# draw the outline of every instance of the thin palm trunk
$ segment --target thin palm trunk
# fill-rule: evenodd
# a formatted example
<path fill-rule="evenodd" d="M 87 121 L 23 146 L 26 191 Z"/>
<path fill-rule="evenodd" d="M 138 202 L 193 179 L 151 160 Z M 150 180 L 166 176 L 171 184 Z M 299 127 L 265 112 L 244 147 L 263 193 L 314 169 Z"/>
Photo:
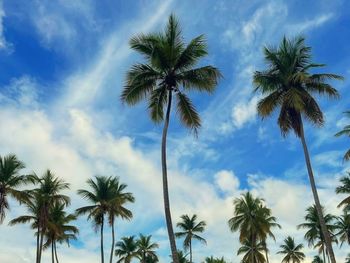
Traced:
<path fill-rule="evenodd" d="M 190 263 L 192 263 L 192 240 L 190 239 L 189 247 L 190 251 Z"/>
<path fill-rule="evenodd" d="M 319 199 L 317 190 L 315 182 L 309 154 L 305 138 L 303 124 L 301 116 L 299 116 L 300 118 L 300 136 L 303 148 L 307 168 L 311 187 L 319 220 L 321 228 L 322 233 L 325 239 L 326 248 L 329 253 L 330 257 L 332 263 L 336 263 L 336 261 L 331 242 L 330 236 L 325 223 L 322 211 L 321 205 Z"/>
<path fill-rule="evenodd" d="M 112 244 L 110 256 L 110 263 L 112 263 L 113 257 L 114 247 L 115 243 L 115 239 L 114 224 L 114 217 L 112 220 L 111 230 L 112 228 L 111 232 L 112 230 Z"/>
<path fill-rule="evenodd" d="M 100 243 L 101 247 L 101 262 L 104 263 L 104 256 L 103 241 L 103 232 L 104 222 L 104 218 L 102 215 L 101 230 L 100 234 L 101 240 L 101 245 Z"/>
<path fill-rule="evenodd" d="M 59 263 L 58 259 L 57 250 L 56 241 L 54 241 L 54 245 L 55 255 L 56 263 Z"/>
<path fill-rule="evenodd" d="M 40 239 L 39 250 L 39 254 L 38 263 L 42 262 L 41 261 L 43 247 L 44 231 L 44 227 L 41 228 Z"/>
<path fill-rule="evenodd" d="M 322 250 L 323 254 L 323 262 L 326 263 L 325 250 L 324 246 Z"/>
<path fill-rule="evenodd" d="M 37 246 L 36 253 L 36 263 L 39 263 L 39 250 L 40 234 L 40 226 L 39 228 L 40 223 L 38 223 L 37 233 L 36 248 Z"/>
<path fill-rule="evenodd" d="M 163 189 L 164 208 L 167 228 L 170 244 L 172 255 L 173 263 L 179 263 L 176 246 L 174 233 L 172 223 L 170 208 L 169 194 L 168 185 L 167 171 L 166 154 L 166 144 L 167 134 L 169 123 L 171 107 L 172 97 L 172 90 L 169 90 L 168 103 L 167 108 L 162 137 L 161 154 L 162 169 Z"/>
<path fill-rule="evenodd" d="M 51 248 L 52 256 L 51 254 L 52 258 L 52 263 L 54 263 L 55 259 L 54 261 L 54 242 L 53 240 L 51 244 Z"/>
<path fill-rule="evenodd" d="M 268 253 L 267 248 L 265 245 L 265 252 L 266 262 L 269 263 Z"/>

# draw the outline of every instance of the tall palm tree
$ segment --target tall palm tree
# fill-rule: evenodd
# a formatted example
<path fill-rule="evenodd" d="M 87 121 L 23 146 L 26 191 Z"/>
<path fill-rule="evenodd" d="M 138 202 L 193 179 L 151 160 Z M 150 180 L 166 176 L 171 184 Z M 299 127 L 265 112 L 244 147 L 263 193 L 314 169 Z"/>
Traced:
<path fill-rule="evenodd" d="M 283 259 L 282 258 L 282 263 L 301 263 L 305 258 L 305 254 L 302 252 L 300 251 L 303 249 L 303 245 L 301 244 L 296 245 L 294 240 L 295 239 L 289 236 L 284 240 L 284 244 L 283 244 L 279 247 L 282 249 L 276 253 L 280 254 L 285 255 Z"/>
<path fill-rule="evenodd" d="M 11 196 L 20 202 L 23 201 L 23 192 L 18 190 L 18 187 L 23 184 L 27 183 L 26 176 L 18 174 L 26 166 L 22 162 L 17 159 L 16 155 L 10 154 L 4 157 L 0 156 L 0 224 L 2 224 L 5 218 L 6 214 L 6 210 L 10 209 L 8 201 L 7 196 Z"/>
<path fill-rule="evenodd" d="M 272 214 L 271 210 L 264 205 L 263 199 L 259 198 L 254 198 L 250 192 L 246 192 L 241 198 L 236 198 L 234 201 L 234 216 L 228 222 L 231 231 L 234 232 L 239 231 L 239 239 L 242 244 L 248 240 L 252 244 L 257 244 L 259 241 L 265 248 L 265 253 L 266 259 L 268 262 L 268 251 L 266 243 L 267 237 L 275 238 L 272 232 L 272 228 L 276 227 L 280 228 L 280 225 L 276 223 L 276 218 Z"/>
<path fill-rule="evenodd" d="M 159 248 L 159 245 L 156 243 L 151 241 L 152 236 L 151 235 L 147 236 L 140 234 L 138 239 L 136 242 L 138 248 L 138 252 L 141 259 L 141 263 L 147 263 L 146 261 L 148 260 L 149 262 L 150 258 L 155 258 L 153 259 L 158 260 L 158 257 L 155 251 L 155 249 Z"/>
<path fill-rule="evenodd" d="M 307 212 L 304 218 L 305 222 L 297 226 L 298 230 L 302 228 L 307 230 L 304 236 L 305 239 L 308 243 L 309 247 L 318 248 L 319 250 L 319 254 L 323 253 L 323 261 L 326 262 L 326 253 L 329 257 L 329 252 L 325 244 L 325 239 L 323 233 L 321 229 L 320 221 L 318 215 L 317 210 L 315 205 L 314 205 L 307 208 L 306 211 Z M 330 214 L 325 214 L 324 208 L 322 206 L 322 213 L 324 216 L 324 221 L 328 230 L 327 230 L 332 239 L 332 242 L 337 243 L 336 235 L 334 233 L 336 229 L 334 222 L 336 217 Z"/>
<path fill-rule="evenodd" d="M 28 191 L 29 195 L 34 199 L 38 199 L 40 204 L 39 208 L 38 225 L 38 236 L 40 236 L 39 246 L 37 257 L 37 263 L 40 263 L 42 254 L 44 236 L 48 226 L 49 219 L 50 209 L 53 204 L 57 202 L 66 205 L 70 204 L 70 198 L 66 195 L 61 194 L 61 191 L 69 189 L 69 184 L 65 182 L 61 179 L 57 177 L 48 169 L 40 178 L 37 174 L 33 174 L 28 177 L 30 181 L 38 186 L 32 190 Z"/>
<path fill-rule="evenodd" d="M 76 220 L 76 216 L 72 214 L 68 214 L 65 210 L 65 205 L 61 203 L 55 202 L 50 209 L 49 215 L 48 226 L 45 234 L 47 238 L 43 248 L 47 248 L 51 246 L 52 262 L 53 263 L 56 261 L 58 263 L 57 246 L 57 242 L 60 243 L 66 242 L 69 246 L 69 241 L 77 239 L 76 235 L 79 233 L 78 228 L 69 224 L 73 221 Z"/>
<path fill-rule="evenodd" d="M 253 242 L 247 239 L 242 242 L 242 246 L 238 249 L 237 255 L 245 254 L 243 256 L 242 263 L 265 263 L 266 261 L 265 256 L 264 258 L 265 245 L 261 242 Z"/>
<path fill-rule="evenodd" d="M 343 128 L 344 129 L 335 134 L 336 137 L 343 136 L 343 135 L 350 136 L 350 125 L 347 125 Z M 348 161 L 349 159 L 350 161 L 350 149 L 345 153 L 344 158 L 344 160 Z M 350 111 L 347 111 L 343 113 L 346 115 L 349 119 L 350 115 Z"/>
<path fill-rule="evenodd" d="M 116 262 L 118 263 L 130 263 L 133 258 L 137 258 L 138 256 L 138 248 L 137 243 L 134 236 L 129 236 L 131 237 L 122 237 L 121 241 L 117 242 L 116 244 L 117 250 L 116 248 L 115 253 L 119 258 L 120 259 Z"/>
<path fill-rule="evenodd" d="M 181 231 L 175 233 L 175 236 L 179 238 L 184 238 L 184 242 L 183 243 L 185 250 L 189 249 L 190 254 L 190 263 L 192 263 L 192 239 L 194 239 L 206 244 L 206 240 L 202 237 L 195 233 L 203 233 L 205 229 L 206 223 L 207 222 L 203 221 L 196 222 L 197 218 L 197 214 L 194 214 L 191 218 L 187 215 L 182 215 L 181 217 L 182 221 L 177 223 L 177 227 L 181 229 Z"/>
<path fill-rule="evenodd" d="M 336 262 L 330 238 L 324 220 L 315 182 L 304 132 L 303 117 L 316 126 L 322 126 L 324 122 L 323 114 L 318 104 L 313 96 L 315 94 L 326 95 L 331 98 L 339 98 L 338 91 L 330 85 L 327 81 L 333 79 L 337 80 L 344 79 L 340 76 L 328 73 L 314 74 L 310 73 L 311 69 L 324 66 L 323 64 L 314 64 L 311 60 L 311 48 L 305 45 L 305 41 L 303 37 L 298 37 L 289 41 L 285 36 L 279 47 L 275 48 L 264 47 L 264 52 L 265 58 L 268 68 L 264 71 L 255 71 L 253 79 L 254 85 L 256 86 L 255 91 L 259 91 L 265 97 L 258 102 L 257 110 L 259 115 L 263 118 L 271 115 L 278 107 L 280 110 L 278 124 L 284 137 L 291 131 L 295 133 L 297 137 L 301 139 L 308 173 L 312 191 L 327 248 L 331 257 L 332 263 Z"/>
<path fill-rule="evenodd" d="M 77 209 L 76 211 L 77 215 L 81 215 L 88 214 L 88 220 L 92 220 L 96 230 L 99 226 L 100 230 L 100 244 L 101 258 L 101 262 L 104 263 L 104 239 L 103 235 L 104 229 L 105 215 L 109 213 L 110 222 L 114 222 L 114 217 L 112 221 L 111 218 L 112 214 L 115 215 L 112 205 L 112 200 L 115 200 L 116 194 L 115 185 L 111 183 L 112 178 L 104 176 L 95 176 L 95 181 L 92 179 L 87 180 L 87 184 L 91 189 L 91 191 L 83 189 L 78 190 L 78 194 L 82 196 L 86 200 L 92 204 Z"/>
<path fill-rule="evenodd" d="M 157 123 L 164 121 L 161 150 L 163 193 L 165 216 L 172 255 L 174 262 L 178 263 L 176 246 L 171 217 L 167 172 L 166 153 L 166 142 L 170 116 L 174 95 L 177 101 L 177 112 L 182 123 L 196 134 L 201 124 L 200 117 L 191 101 L 186 93 L 193 90 L 196 91 L 212 93 L 214 91 L 221 74 L 219 70 L 212 66 L 195 67 L 199 60 L 208 54 L 205 38 L 201 35 L 193 39 L 186 45 L 183 41 L 180 25 L 174 15 L 170 15 L 168 23 L 165 32 L 148 34 L 141 34 L 132 38 L 130 41 L 131 48 L 143 55 L 146 62 L 133 65 L 127 73 L 125 87 L 121 96 L 122 101 L 130 105 L 134 105 L 146 98 L 148 99 L 148 106 L 151 120 Z M 166 115 L 164 120 L 164 110 Z"/>
<path fill-rule="evenodd" d="M 350 172 L 348 172 L 347 176 L 342 177 L 339 181 L 343 184 L 339 186 L 337 186 L 335 192 L 338 194 L 347 194 L 348 196 L 339 203 L 338 207 L 345 206 L 346 211 L 347 210 L 349 209 L 350 201 Z"/>
<path fill-rule="evenodd" d="M 135 199 L 131 192 L 125 192 L 127 185 L 119 182 L 119 177 L 115 177 L 110 179 L 110 186 L 112 189 L 113 193 L 109 202 L 108 217 L 110 227 L 111 225 L 112 239 L 112 243 L 110 257 L 110 263 L 112 263 L 114 251 L 115 241 L 115 230 L 114 232 L 115 219 L 117 217 L 128 220 L 132 219 L 133 215 L 131 211 L 124 206 L 128 203 L 134 203 Z"/>
<path fill-rule="evenodd" d="M 342 246 L 344 242 L 348 243 L 350 246 L 350 214 L 348 214 L 345 210 L 344 212 L 341 216 L 336 218 L 336 221 L 334 225 L 335 225 L 336 235 L 339 236 L 340 246 Z"/>

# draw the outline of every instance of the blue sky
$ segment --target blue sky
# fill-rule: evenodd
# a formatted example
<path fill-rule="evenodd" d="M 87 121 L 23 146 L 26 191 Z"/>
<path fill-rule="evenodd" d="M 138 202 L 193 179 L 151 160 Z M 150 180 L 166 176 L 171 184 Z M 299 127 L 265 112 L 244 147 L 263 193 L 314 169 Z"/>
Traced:
<path fill-rule="evenodd" d="M 261 50 L 264 45 L 277 45 L 283 36 L 304 35 L 312 50 L 314 61 L 328 65 L 324 70 L 344 76 L 346 81 L 333 84 L 341 92 L 342 100 L 335 101 L 319 98 L 320 104 L 325 113 L 326 123 L 322 130 L 306 125 L 306 133 L 322 200 L 329 212 L 340 214 L 336 206 L 341 197 L 334 195 L 334 188 L 347 169 L 348 164 L 342 162 L 342 155 L 350 145 L 347 138 L 335 138 L 334 134 L 348 122 L 341 113 L 349 108 L 350 93 L 347 88 L 350 71 L 349 29 L 350 17 L 350 4 L 346 1 L 253 1 L 94 1 L 90 0 L 24 1 L 1 1 L 0 10 L 0 114 L 3 124 L 0 130 L 0 154 L 15 153 L 27 164 L 27 170 L 41 173 L 48 168 L 71 183 L 72 192 L 83 187 L 86 180 L 95 174 L 118 175 L 136 195 L 136 203 L 130 207 L 134 212 L 134 221 L 117 223 L 117 235 L 152 234 L 159 243 L 162 262 L 169 262 L 169 251 L 163 217 L 161 193 L 160 160 L 159 156 L 161 127 L 150 123 L 145 103 L 132 108 L 121 104 L 119 99 L 125 73 L 132 64 L 143 59 L 128 48 L 128 39 L 135 34 L 162 30 L 170 13 L 175 13 L 181 22 L 186 41 L 202 33 L 206 35 L 210 54 L 200 63 L 216 65 L 224 75 L 213 95 L 190 94 L 202 117 L 203 125 L 197 140 L 180 125 L 174 111 L 169 133 L 169 170 L 173 216 L 175 223 L 182 213 L 195 213 L 209 224 L 205 235 L 209 246 L 196 245 L 194 259 L 198 262 L 209 255 L 224 256 L 231 262 L 240 262 L 235 253 L 238 247 L 237 235 L 229 232 L 227 221 L 232 215 L 232 200 L 247 189 L 264 198 L 275 214 L 283 228 L 276 231 L 276 243 L 270 240 L 271 262 L 280 262 L 280 256 L 273 254 L 286 236 L 291 235 L 302 243 L 303 231 L 296 231 L 296 225 L 302 222 L 304 211 L 312 202 L 300 142 L 292 135 L 282 139 L 276 123 L 276 116 L 262 122 L 256 115 L 256 104 L 260 95 L 252 93 L 251 75 L 253 71 L 265 68 Z M 27 226 L 9 227 L 5 225 L 1 228 L 0 253 L 6 262 L 32 262 L 35 255 L 33 234 Z M 77 222 L 81 230 L 80 240 L 70 248 L 60 247 L 63 262 L 96 262 L 98 258 L 98 237 L 84 217 Z M 23 213 L 23 208 L 13 203 L 8 219 Z M 86 203 L 72 193 L 72 209 Z M 339 259 L 345 258 L 345 248 L 336 250 Z M 306 247 L 309 259 L 318 252 Z"/>

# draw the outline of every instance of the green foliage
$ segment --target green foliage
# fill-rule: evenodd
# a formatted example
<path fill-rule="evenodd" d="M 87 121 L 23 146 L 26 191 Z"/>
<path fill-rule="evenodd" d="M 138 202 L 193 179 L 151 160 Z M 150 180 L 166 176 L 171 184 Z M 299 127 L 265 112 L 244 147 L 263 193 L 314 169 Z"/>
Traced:
<path fill-rule="evenodd" d="M 261 242 L 259 242 L 251 241 L 247 239 L 242 242 L 242 246 L 238 249 L 237 255 L 245 254 L 243 256 L 242 263 L 264 263 L 267 261 L 266 260 L 263 253 L 265 252 L 265 245 Z"/>
<path fill-rule="evenodd" d="M 341 185 L 337 187 L 336 186 L 335 192 L 338 194 L 345 194 L 349 195 L 349 196 L 344 199 L 339 203 L 338 207 L 345 206 L 345 210 L 348 210 L 349 208 L 350 202 L 350 174 L 348 171 L 348 175 L 341 178 L 340 181 Z"/>
<path fill-rule="evenodd" d="M 158 257 L 155 251 L 155 249 L 156 249 L 160 248 L 158 244 L 151 241 L 152 236 L 151 235 L 147 236 L 145 236 L 142 234 L 140 234 L 138 239 L 136 242 L 137 248 L 137 252 L 140 258 L 141 263 L 153 262 L 157 262 L 158 261 Z"/>
<path fill-rule="evenodd" d="M 204 262 L 202 263 L 226 263 L 226 260 L 225 262 L 224 257 L 219 258 L 215 258 L 212 256 L 210 257 L 206 257 Z"/>
<path fill-rule="evenodd" d="M 299 137 L 301 136 L 302 120 L 302 115 L 315 126 L 322 126 L 324 122 L 323 114 L 317 102 L 313 97 L 314 94 L 325 95 L 331 98 L 339 98 L 338 91 L 330 85 L 327 81 L 332 80 L 339 80 L 343 79 L 341 76 L 327 73 L 315 74 L 309 73 L 312 69 L 325 66 L 322 64 L 316 64 L 311 61 L 311 47 L 305 46 L 305 40 L 302 36 L 294 39 L 287 39 L 285 36 L 278 48 L 272 47 L 265 47 L 264 52 L 267 69 L 264 71 L 255 71 L 253 78 L 253 82 L 255 86 L 255 91 L 260 92 L 264 97 L 259 102 L 257 107 L 258 113 L 262 118 L 269 116 L 278 108 L 280 108 L 278 123 L 282 133 L 285 137 L 291 130 Z"/>
<path fill-rule="evenodd" d="M 119 257 L 119 259 L 116 263 L 130 263 L 133 258 L 137 258 L 139 256 L 138 249 L 138 245 L 136 241 L 134 236 L 129 236 L 131 237 L 123 237 L 122 236 L 121 241 L 117 242 L 116 246 L 117 248 L 115 251 L 115 255 Z"/>
<path fill-rule="evenodd" d="M 350 125 L 345 125 L 347 126 L 344 126 L 342 130 L 335 134 L 336 137 L 342 136 L 344 135 L 349 137 L 350 135 Z M 344 160 L 348 161 L 349 159 L 350 161 L 350 149 L 345 153 L 344 158 Z M 347 112 L 344 112 L 349 119 L 350 116 L 350 111 L 345 111 Z"/>
<path fill-rule="evenodd" d="M 305 258 L 305 254 L 302 252 L 300 251 L 303 249 L 303 245 L 301 244 L 296 245 L 294 240 L 295 239 L 289 236 L 284 240 L 284 244 L 283 244 L 279 247 L 282 249 L 276 253 L 284 255 L 284 258 L 282 259 L 282 263 L 298 263 L 302 262 Z"/>

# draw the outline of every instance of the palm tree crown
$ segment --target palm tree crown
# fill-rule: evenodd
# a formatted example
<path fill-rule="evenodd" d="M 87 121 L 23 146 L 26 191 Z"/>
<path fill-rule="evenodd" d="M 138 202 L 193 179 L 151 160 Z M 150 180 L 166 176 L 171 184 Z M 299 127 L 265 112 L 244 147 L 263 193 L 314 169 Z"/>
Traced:
<path fill-rule="evenodd" d="M 336 232 L 337 230 L 336 236 L 340 237 L 339 238 L 340 244 L 341 247 L 345 241 L 347 243 L 350 245 L 350 214 L 346 211 L 345 210 L 341 216 L 336 218 L 335 227 Z"/>
<path fill-rule="evenodd" d="M 141 263 L 146 263 L 147 260 L 151 260 L 149 259 L 152 258 L 155 260 L 158 260 L 158 257 L 155 251 L 159 246 L 157 243 L 151 242 L 152 235 L 147 236 L 141 235 L 140 233 L 139 238 L 136 242 L 138 248 L 138 252 L 141 259 Z"/>
<path fill-rule="evenodd" d="M 335 134 L 336 137 L 342 136 L 344 135 L 349 137 L 350 135 L 350 125 L 346 125 L 342 130 Z M 348 161 L 349 159 L 350 161 L 350 149 L 345 153 L 344 158 L 344 160 Z M 349 119 L 350 116 L 350 111 L 345 111 L 347 112 L 344 112 Z"/>
<path fill-rule="evenodd" d="M 302 262 L 305 258 L 305 254 L 302 252 L 300 251 L 303 249 L 303 245 L 301 244 L 296 245 L 294 240 L 295 239 L 289 236 L 284 240 L 284 244 L 283 244 L 279 247 L 282 249 L 276 253 L 285 255 L 283 259 L 282 258 L 282 263 L 298 263 Z"/>
<path fill-rule="evenodd" d="M 27 176 L 19 175 L 19 172 L 26 166 L 22 162 L 17 159 L 16 155 L 11 154 L 4 157 L 0 156 L 0 225 L 4 221 L 6 214 L 6 210 L 9 209 L 9 205 L 8 201 L 7 196 L 11 196 L 20 202 L 23 201 L 24 195 L 23 197 L 23 192 L 19 191 L 18 187 L 27 182 L 26 177 Z"/>
<path fill-rule="evenodd" d="M 257 243 L 247 239 L 242 242 L 242 246 L 238 249 L 237 255 L 239 255 L 244 254 L 242 259 L 242 263 L 264 263 L 267 261 L 266 260 L 263 253 L 264 252 L 266 248 L 262 241 Z"/>
<path fill-rule="evenodd" d="M 117 242 L 116 246 L 117 248 L 115 251 L 115 255 L 119 257 L 119 259 L 116 263 L 130 263 L 132 259 L 138 257 L 138 248 L 137 243 L 134 236 L 129 236 L 131 237 L 122 237 L 121 241 Z"/>
<path fill-rule="evenodd" d="M 349 195 L 345 198 L 339 203 L 338 207 L 345 206 L 346 211 L 349 207 L 348 206 L 350 205 L 350 174 L 348 171 L 348 175 L 341 178 L 340 181 L 342 185 L 338 186 L 335 191 L 338 194 L 345 194 Z"/>

